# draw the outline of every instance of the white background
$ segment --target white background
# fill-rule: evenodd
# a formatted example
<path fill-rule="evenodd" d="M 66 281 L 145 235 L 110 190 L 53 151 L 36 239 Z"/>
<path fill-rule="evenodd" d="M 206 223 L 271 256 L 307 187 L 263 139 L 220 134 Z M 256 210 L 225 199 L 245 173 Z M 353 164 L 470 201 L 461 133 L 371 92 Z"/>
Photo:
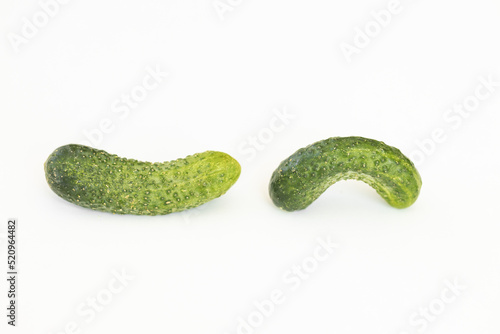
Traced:
<path fill-rule="evenodd" d="M 235 334 L 240 320 L 255 314 L 255 303 L 268 298 L 273 290 L 283 291 L 285 300 L 261 324 L 240 333 L 350 333 L 354 334 L 451 333 L 498 334 L 500 305 L 499 172 L 500 43 L 500 2 L 496 0 L 454 1 L 402 0 L 387 25 L 379 30 L 372 12 L 387 9 L 390 1 L 345 1 L 225 0 L 232 10 L 218 13 L 212 0 L 72 1 L 61 5 L 45 26 L 40 2 L 1 0 L 0 11 L 2 40 L 0 53 L 1 163 L 1 268 L 6 268 L 6 219 L 19 218 L 19 293 L 18 328 L 6 326 L 7 285 L 4 278 L 0 282 L 2 333 L 140 333 Z M 120 216 L 83 209 L 59 199 L 46 184 L 43 168 L 44 159 L 58 146 L 88 140 L 85 135 L 93 132 L 95 147 L 126 157 L 149 161 L 167 161 L 205 150 L 221 150 L 241 161 L 242 177 L 226 195 L 190 212 L 154 217 Z M 282 160 L 301 147 L 331 136 L 367 136 L 397 147 L 416 161 L 423 180 L 422 194 L 412 207 L 402 210 L 392 209 L 367 185 L 353 181 L 336 184 L 305 211 L 289 213 L 278 210 L 270 200 L 266 189 L 272 172 Z M 285 279 L 291 266 L 309 262 L 319 239 L 332 239 L 339 247 L 295 288 Z M 169 73 L 126 117 L 112 109 L 118 99 L 140 88 L 149 68 Z M 489 77 L 498 85 L 463 119 L 449 109 L 466 101 L 473 103 L 476 90 Z M 120 292 L 109 295 L 108 285 L 121 270 L 133 277 Z M 442 301 L 447 282 L 458 282 L 462 289 L 448 304 Z M 97 296 L 107 304 L 94 312 L 86 303 Z M 23 28 L 37 16 L 37 30 L 23 37 Z M 274 120 L 276 110 L 292 115 L 284 124 Z M 358 52 L 347 58 L 341 48 L 356 43 Z M 373 29 L 365 47 L 358 30 Z M 424 320 L 418 313 L 433 306 L 432 320 Z M 248 137 L 261 138 L 254 156 Z M 101 122 L 108 123 L 105 134 L 95 132 Z M 430 143 L 433 133 L 441 132 L 438 142 Z M 14 36 L 25 38 L 19 45 L 12 43 Z"/>

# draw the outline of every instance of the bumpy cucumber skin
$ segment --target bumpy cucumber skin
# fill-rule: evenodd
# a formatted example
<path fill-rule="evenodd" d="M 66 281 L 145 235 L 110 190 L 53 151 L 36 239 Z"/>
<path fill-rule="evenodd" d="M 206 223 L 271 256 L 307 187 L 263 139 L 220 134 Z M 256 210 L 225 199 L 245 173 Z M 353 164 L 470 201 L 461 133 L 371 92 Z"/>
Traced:
<path fill-rule="evenodd" d="M 70 144 L 57 149 L 49 156 L 44 165 L 46 178 L 51 189 L 62 198 L 77 205 L 95 210 L 120 214 L 147 215 L 162 215 L 181 211 L 201 205 L 222 195 L 238 180 L 241 170 L 240 164 L 229 155 L 221 152 L 209 151 L 192 155 L 182 159 L 160 163 L 152 163 L 123 158 L 83 145 Z"/>
<path fill-rule="evenodd" d="M 410 206 L 417 200 L 422 184 L 421 178 L 413 163 L 396 148 L 389 146 L 382 142 L 362 137 L 333 137 L 315 143 L 300 149 L 282 162 L 272 175 L 269 187 L 270 196 L 275 205 L 286 211 L 292 211 L 305 209 L 319 197 L 325 190 L 338 181 L 352 179 L 363 181 L 375 189 L 379 195 L 385 199 L 387 203 L 396 208 L 405 208 Z"/>

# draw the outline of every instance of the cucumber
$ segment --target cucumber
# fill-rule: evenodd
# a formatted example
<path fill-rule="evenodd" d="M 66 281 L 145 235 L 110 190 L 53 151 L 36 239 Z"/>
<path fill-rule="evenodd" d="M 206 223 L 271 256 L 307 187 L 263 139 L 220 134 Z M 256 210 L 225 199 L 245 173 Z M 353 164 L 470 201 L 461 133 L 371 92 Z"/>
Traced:
<path fill-rule="evenodd" d="M 162 215 L 181 211 L 201 205 L 222 195 L 238 180 L 241 170 L 240 164 L 226 153 L 211 151 L 196 154 L 174 161 L 159 163 L 144 162 L 119 157 L 97 149 L 81 145 L 71 144 L 57 148 L 45 162 L 45 176 L 50 187 L 57 195 L 70 202 L 86 208 L 119 214 L 148 215 Z"/>
<path fill-rule="evenodd" d="M 275 205 L 286 211 L 292 211 L 305 209 L 312 203 L 328 188 L 338 181 L 351 179 L 363 181 L 375 189 L 380 196 L 390 205 L 396 208 L 406 208 L 413 204 L 419 195 L 422 183 L 421 178 L 413 163 L 396 148 L 389 146 L 382 142 L 361 137 L 333 137 L 315 143 L 300 149 L 282 162 L 272 175 L 269 187 L 270 196 Z"/>

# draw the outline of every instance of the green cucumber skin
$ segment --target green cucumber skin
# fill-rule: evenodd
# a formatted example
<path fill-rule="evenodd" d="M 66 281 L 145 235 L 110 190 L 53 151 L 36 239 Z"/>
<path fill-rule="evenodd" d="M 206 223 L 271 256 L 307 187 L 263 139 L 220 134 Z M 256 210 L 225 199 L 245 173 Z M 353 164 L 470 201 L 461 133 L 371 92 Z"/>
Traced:
<path fill-rule="evenodd" d="M 387 203 L 396 208 L 405 208 L 411 206 L 416 200 L 420 192 L 422 183 L 421 178 L 413 163 L 396 148 L 389 146 L 382 142 L 362 137 L 333 137 L 325 140 L 319 141 L 299 150 L 282 162 L 272 175 L 269 187 L 270 196 L 275 205 L 287 211 L 303 210 L 312 203 L 328 188 L 338 181 L 352 179 L 363 181 L 371 186 Z"/>
<path fill-rule="evenodd" d="M 201 205 L 222 195 L 238 180 L 241 170 L 240 164 L 226 153 L 211 151 L 195 154 L 182 159 L 160 163 L 143 162 L 119 157 L 97 149 L 81 145 L 71 144 L 58 148 L 49 156 L 44 165 L 46 178 L 50 187 L 57 195 L 70 202 L 86 208 L 119 214 L 148 215 L 162 215 L 181 211 Z"/>

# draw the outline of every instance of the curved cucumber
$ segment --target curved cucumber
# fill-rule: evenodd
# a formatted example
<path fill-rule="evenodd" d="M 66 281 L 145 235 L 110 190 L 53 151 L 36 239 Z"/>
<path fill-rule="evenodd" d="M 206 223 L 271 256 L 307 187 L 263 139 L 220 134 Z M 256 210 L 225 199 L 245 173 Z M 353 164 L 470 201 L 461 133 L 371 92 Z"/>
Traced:
<path fill-rule="evenodd" d="M 339 180 L 355 179 L 363 181 L 372 187 L 392 206 L 398 208 L 406 208 L 413 204 L 419 195 L 422 182 L 420 176 L 413 163 L 396 148 L 389 146 L 382 142 L 360 137 L 333 137 L 313 144 L 299 150 L 282 162 L 272 175 L 269 187 L 270 196 L 275 205 L 287 211 L 303 210 L 317 199 L 324 191 Z"/>
<path fill-rule="evenodd" d="M 158 215 L 181 211 L 201 205 L 224 194 L 238 179 L 241 169 L 239 163 L 229 155 L 221 152 L 209 151 L 173 161 L 161 163 L 152 163 L 123 158 L 86 146 L 71 144 L 56 149 L 45 162 L 45 173 L 48 184 L 54 192 L 65 200 L 86 208 L 119 214 Z"/>

